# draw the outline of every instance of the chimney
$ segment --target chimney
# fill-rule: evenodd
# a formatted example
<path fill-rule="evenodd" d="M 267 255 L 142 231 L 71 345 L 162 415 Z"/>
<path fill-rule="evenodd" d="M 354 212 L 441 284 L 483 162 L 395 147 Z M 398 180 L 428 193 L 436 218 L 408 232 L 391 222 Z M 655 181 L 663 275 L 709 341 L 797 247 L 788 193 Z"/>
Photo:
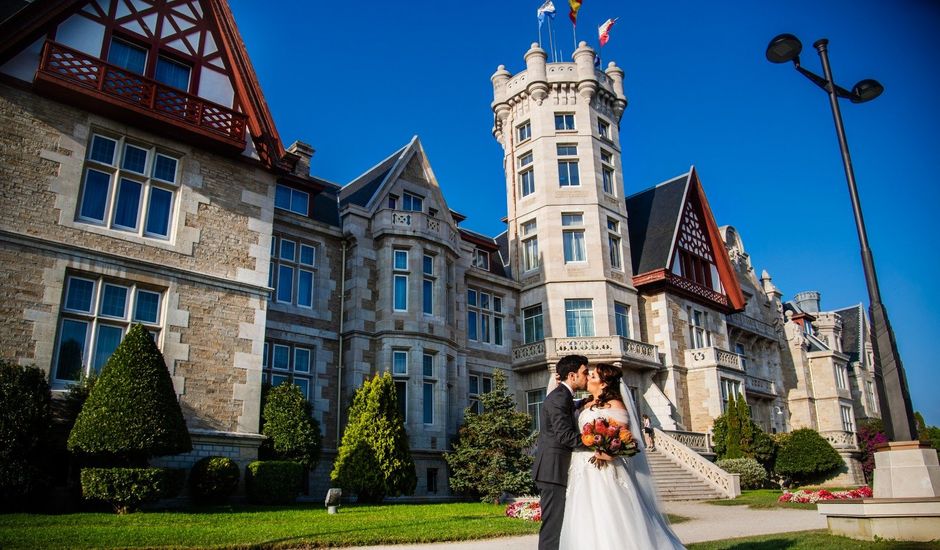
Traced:
<path fill-rule="evenodd" d="M 299 140 L 292 143 L 288 149 L 289 154 L 290 153 L 296 154 L 299 158 L 293 172 L 296 175 L 303 177 L 310 177 L 310 161 L 315 151 L 312 146 Z"/>

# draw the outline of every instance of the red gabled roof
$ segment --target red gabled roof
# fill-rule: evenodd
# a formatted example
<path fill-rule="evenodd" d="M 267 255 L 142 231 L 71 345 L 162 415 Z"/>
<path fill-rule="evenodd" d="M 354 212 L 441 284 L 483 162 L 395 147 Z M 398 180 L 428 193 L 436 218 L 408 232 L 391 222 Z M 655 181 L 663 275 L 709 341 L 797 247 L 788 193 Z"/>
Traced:
<path fill-rule="evenodd" d="M 199 0 L 206 17 L 215 27 L 220 42 L 218 46 L 230 71 L 233 88 L 237 98 L 236 102 L 248 118 L 248 127 L 256 149 L 264 165 L 277 171 L 290 172 L 297 160 L 296 156 L 285 151 L 244 44 L 239 33 L 230 9 L 224 0 Z M 30 3 L 0 23 L 0 36 L 4 37 L 0 45 L 0 64 L 6 62 L 87 4 L 87 0 L 37 0 Z"/>

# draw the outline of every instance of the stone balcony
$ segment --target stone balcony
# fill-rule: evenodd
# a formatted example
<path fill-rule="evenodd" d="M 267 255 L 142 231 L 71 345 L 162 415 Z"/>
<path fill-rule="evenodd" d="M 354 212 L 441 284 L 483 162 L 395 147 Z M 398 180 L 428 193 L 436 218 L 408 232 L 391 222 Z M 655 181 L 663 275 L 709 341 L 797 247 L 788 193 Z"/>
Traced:
<path fill-rule="evenodd" d="M 744 372 L 741 356 L 733 352 L 715 347 L 704 347 L 685 351 L 686 368 L 690 369 L 711 368 L 717 367 Z"/>
<path fill-rule="evenodd" d="M 592 363 L 599 362 L 619 363 L 641 368 L 659 369 L 662 365 L 657 346 L 619 336 L 599 337 L 551 338 L 513 348 L 513 368 L 518 371 L 541 367 L 546 363 L 555 363 L 562 357 L 572 354 L 585 355 Z"/>
<path fill-rule="evenodd" d="M 741 312 L 726 314 L 726 320 L 729 325 L 773 341 L 780 339 L 774 326 L 761 320 Z"/>
<path fill-rule="evenodd" d="M 457 250 L 459 249 L 459 237 L 456 231 L 445 222 L 422 212 L 383 209 L 377 213 L 373 220 L 373 232 L 377 236 L 383 233 L 390 233 L 421 237 L 449 244 Z"/>
<path fill-rule="evenodd" d="M 832 431 L 821 431 L 820 435 L 824 438 L 837 450 L 857 450 L 858 448 L 856 434 L 853 432 L 849 432 L 841 430 L 834 430 Z"/>
<path fill-rule="evenodd" d="M 745 390 L 748 395 L 753 395 L 756 397 L 763 397 L 774 398 L 778 396 L 777 386 L 775 382 L 771 380 L 751 375 L 747 375 L 745 379 Z"/>

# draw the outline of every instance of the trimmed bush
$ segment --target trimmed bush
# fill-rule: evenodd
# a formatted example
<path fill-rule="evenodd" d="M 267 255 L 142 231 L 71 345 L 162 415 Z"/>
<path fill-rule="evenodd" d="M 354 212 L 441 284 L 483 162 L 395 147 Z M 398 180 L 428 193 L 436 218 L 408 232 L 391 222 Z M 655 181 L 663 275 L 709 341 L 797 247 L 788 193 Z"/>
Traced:
<path fill-rule="evenodd" d="M 800 485 L 824 481 L 839 471 L 845 465 L 842 458 L 829 442 L 813 429 L 803 428 L 791 432 L 781 440 L 775 464 L 775 472 L 793 483 Z"/>
<path fill-rule="evenodd" d="M 319 424 L 311 415 L 311 405 L 303 396 L 299 387 L 292 384 L 282 384 L 275 387 L 266 389 L 263 401 L 262 424 L 262 433 L 267 437 L 259 451 L 261 459 L 289 460 L 299 463 L 306 468 L 314 468 L 319 460 L 321 448 L 321 436 Z"/>
<path fill-rule="evenodd" d="M 738 459 L 730 459 L 720 460 L 715 464 L 727 472 L 740 475 L 740 481 L 741 489 L 757 489 L 762 487 L 767 483 L 768 477 L 767 472 L 758 461 L 752 458 L 740 458 Z"/>
<path fill-rule="evenodd" d="M 875 454 L 877 446 L 888 441 L 888 439 L 884 432 L 882 420 L 877 419 L 873 419 L 866 422 L 860 422 L 856 434 L 859 448 L 861 452 L 860 460 L 865 479 L 868 484 L 873 483 L 873 474 L 875 466 Z"/>
<path fill-rule="evenodd" d="M 303 473 L 303 466 L 295 462 L 289 461 L 254 461 L 247 466 L 245 479 L 247 496 L 250 502 L 258 504 L 292 504 L 301 491 L 301 477 Z"/>
<path fill-rule="evenodd" d="M 21 499 L 37 489 L 42 477 L 36 467 L 38 450 L 41 442 L 49 430 L 51 417 L 51 393 L 43 371 L 36 368 L 19 366 L 0 361 L 0 507 L 16 506 Z"/>
<path fill-rule="evenodd" d="M 512 397 L 508 392 L 504 375 L 498 371 L 494 374 L 492 391 L 482 396 L 483 413 L 477 414 L 468 409 L 465 413 L 463 425 L 459 430 L 452 452 L 445 454 L 445 458 L 451 470 L 450 485 L 455 492 L 480 499 L 485 502 L 497 503 L 502 493 L 521 494 L 532 494 L 536 491 L 531 475 L 532 457 L 527 453 L 535 438 L 531 431 L 531 419 L 528 414 L 517 411 Z"/>
<path fill-rule="evenodd" d="M 118 514 L 126 514 L 137 510 L 141 505 L 161 499 L 176 496 L 179 492 L 185 478 L 185 471 L 165 468 L 84 468 L 81 472 L 82 495 L 87 499 L 96 499 L 108 502 Z"/>
<path fill-rule="evenodd" d="M 93 455 L 102 462 L 117 465 L 144 465 L 149 457 L 187 452 L 192 449 L 190 437 L 163 356 L 144 327 L 138 323 L 132 327 L 107 362 L 83 405 L 68 440 L 68 450 L 86 455 Z"/>
<path fill-rule="evenodd" d="M 193 465 L 189 478 L 189 485 L 191 497 L 195 502 L 203 504 L 218 504 L 226 502 L 237 488 L 240 475 L 240 470 L 237 464 L 229 458 L 216 456 L 202 458 Z"/>
<path fill-rule="evenodd" d="M 393 380 L 390 373 L 385 374 L 366 381 L 356 392 L 331 476 L 331 480 L 347 491 L 355 493 L 359 502 L 381 502 L 385 496 L 396 496 L 413 493 L 417 483 L 415 465 L 410 453 L 402 416 L 400 412 Z"/>

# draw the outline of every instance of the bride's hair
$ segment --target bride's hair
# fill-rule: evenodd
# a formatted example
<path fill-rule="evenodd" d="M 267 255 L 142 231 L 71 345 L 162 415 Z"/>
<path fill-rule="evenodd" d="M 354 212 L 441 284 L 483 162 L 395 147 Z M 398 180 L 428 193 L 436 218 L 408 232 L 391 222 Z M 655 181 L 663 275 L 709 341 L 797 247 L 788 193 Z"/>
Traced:
<path fill-rule="evenodd" d="M 604 384 L 600 394 L 591 405 L 592 409 L 596 407 L 603 407 L 607 402 L 615 400 L 624 401 L 620 391 L 621 371 L 618 367 L 607 363 L 600 363 L 595 366 L 594 370 L 597 374 L 602 384 Z"/>

